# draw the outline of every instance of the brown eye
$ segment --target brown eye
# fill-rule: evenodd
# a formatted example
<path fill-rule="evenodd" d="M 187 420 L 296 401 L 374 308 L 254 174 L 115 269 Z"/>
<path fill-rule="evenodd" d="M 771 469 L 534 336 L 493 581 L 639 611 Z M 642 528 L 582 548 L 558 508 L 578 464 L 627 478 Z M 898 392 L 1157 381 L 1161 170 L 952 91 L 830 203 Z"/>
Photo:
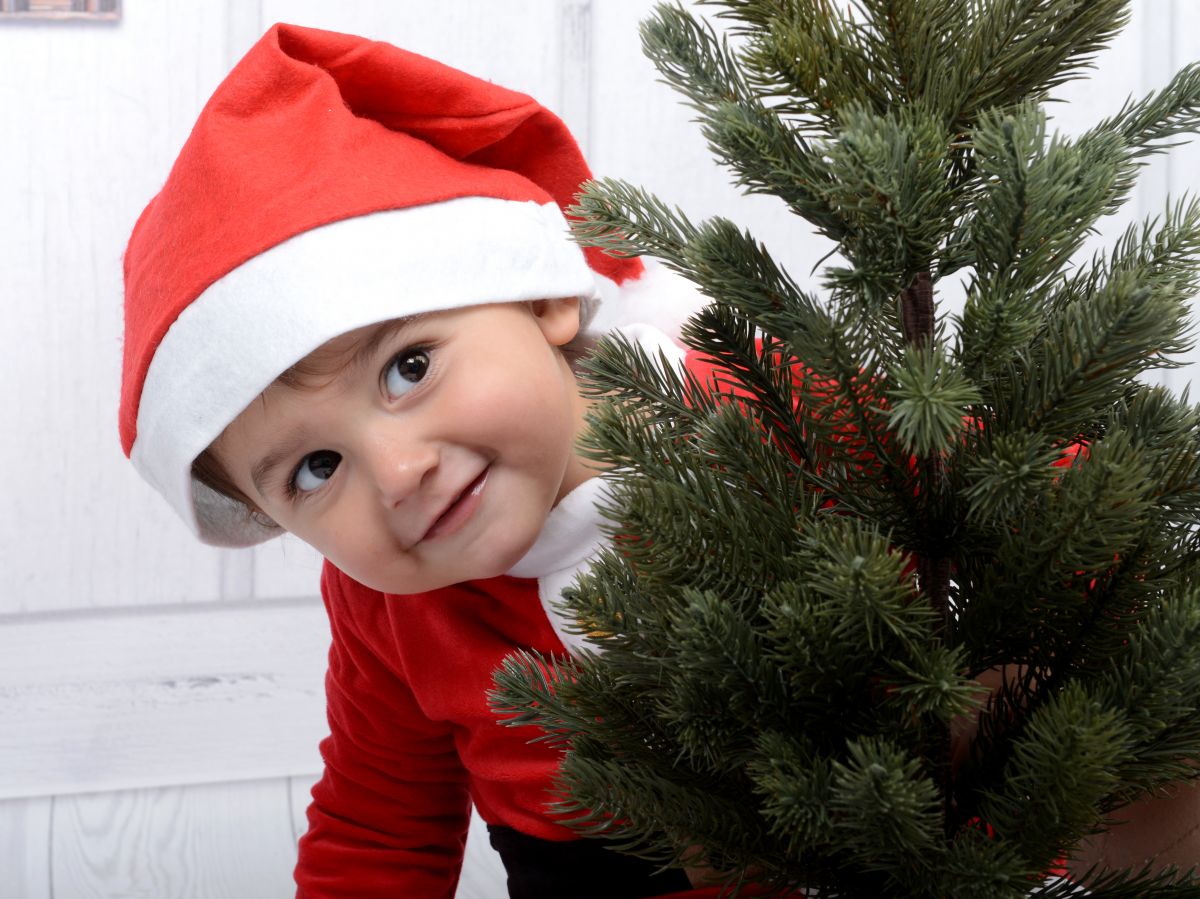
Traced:
<path fill-rule="evenodd" d="M 291 482 L 294 489 L 299 492 L 310 492 L 322 486 L 333 474 L 341 460 L 340 454 L 327 450 L 319 450 L 304 457 L 293 476 Z"/>
<path fill-rule="evenodd" d="M 430 364 L 430 359 L 426 350 L 406 350 L 391 359 L 384 374 L 384 386 L 389 395 L 393 397 L 403 396 L 425 377 Z"/>

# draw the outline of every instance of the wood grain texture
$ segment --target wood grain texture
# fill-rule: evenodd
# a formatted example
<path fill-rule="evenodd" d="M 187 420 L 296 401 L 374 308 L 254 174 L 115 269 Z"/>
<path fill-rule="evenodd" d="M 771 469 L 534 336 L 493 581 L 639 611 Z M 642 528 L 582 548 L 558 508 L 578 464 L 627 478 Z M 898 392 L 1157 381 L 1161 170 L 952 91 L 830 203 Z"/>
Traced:
<path fill-rule="evenodd" d="M 51 822 L 54 800 L 47 797 L 0 801 L 0 899 L 53 899 L 51 880 Z"/>
<path fill-rule="evenodd" d="M 312 788 L 319 778 L 320 774 L 309 774 L 307 775 L 296 775 L 288 778 L 289 800 L 289 810 L 294 841 L 298 842 L 300 838 L 308 829 L 306 810 L 312 800 L 311 793 Z"/>
<path fill-rule="evenodd" d="M 0 729 L 0 798 L 281 776 L 320 770 L 317 742 L 325 735 L 323 677 L 329 637 L 326 618 L 320 602 L 311 599 L 219 605 L 181 606 L 31 617 L 0 626 L 0 715 L 19 726 Z"/>
<path fill-rule="evenodd" d="M 134 790 L 59 798 L 56 802 L 52 833 L 53 899 L 81 899 L 99 897 L 135 899 L 290 899 L 295 891 L 291 876 L 296 854 L 288 814 L 287 780 L 281 778 L 250 782 L 197 785 L 150 790 Z"/>
<path fill-rule="evenodd" d="M 4 148 L 0 174 L 0 295 L 6 314 L 0 329 L 0 418 L 5 436 L 20 435 L 24 465 L 7 486 L 0 526 L 0 613 L 218 599 L 219 551 L 199 546 L 121 455 L 116 433 L 122 311 L 120 257 L 135 217 L 161 183 L 201 104 L 224 72 L 227 3 L 130 3 L 119 26 L 93 27 L 57 23 L 0 28 L 0 108 L 4 108 Z"/>
<path fill-rule="evenodd" d="M 1189 64 L 1200 62 L 1200 4 L 1192 0 L 1171 0 L 1170 53 L 1173 71 Z M 1193 197 L 1200 193 L 1200 139 L 1194 134 L 1171 152 L 1167 189 L 1172 200 L 1182 199 L 1186 195 Z M 1185 367 L 1170 373 L 1167 381 L 1173 390 L 1179 391 L 1200 381 L 1200 346 L 1191 353 L 1189 364 Z M 1198 312 L 1193 302 L 1193 317 Z"/>

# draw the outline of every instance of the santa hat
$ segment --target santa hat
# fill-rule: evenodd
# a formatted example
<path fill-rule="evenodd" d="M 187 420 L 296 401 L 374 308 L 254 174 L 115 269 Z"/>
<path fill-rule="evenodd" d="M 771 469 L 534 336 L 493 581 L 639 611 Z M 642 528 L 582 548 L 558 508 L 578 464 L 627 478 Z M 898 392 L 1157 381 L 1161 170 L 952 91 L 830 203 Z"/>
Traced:
<path fill-rule="evenodd" d="M 140 215 L 125 253 L 125 336 L 120 428 L 123 449 L 137 468 L 206 543 L 249 546 L 279 532 L 250 516 L 245 507 L 192 479 L 194 459 L 281 373 L 326 341 L 355 328 L 398 317 L 491 302 L 578 296 L 587 310 L 600 298 L 648 289 L 646 270 L 638 259 L 616 259 L 572 244 L 563 212 L 590 171 L 563 122 L 532 99 L 385 43 L 279 23 L 270 29 L 225 79 L 207 103 L 161 191 Z"/>

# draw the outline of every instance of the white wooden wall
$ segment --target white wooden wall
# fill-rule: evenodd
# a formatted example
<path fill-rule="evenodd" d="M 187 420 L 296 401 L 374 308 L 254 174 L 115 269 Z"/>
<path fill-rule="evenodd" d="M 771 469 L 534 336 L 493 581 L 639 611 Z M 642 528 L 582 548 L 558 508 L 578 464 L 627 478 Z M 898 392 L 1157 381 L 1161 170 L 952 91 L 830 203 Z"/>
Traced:
<path fill-rule="evenodd" d="M 309 788 L 318 771 L 317 742 L 325 732 L 321 686 L 328 635 L 316 591 L 318 558 L 288 538 L 252 551 L 221 551 L 197 545 L 120 455 L 116 429 L 121 317 L 120 253 L 137 214 L 161 183 L 201 106 L 226 71 L 270 23 L 280 20 L 379 37 L 532 94 L 563 115 L 598 172 L 641 182 L 697 218 L 720 213 L 746 222 L 802 280 L 828 248 L 770 198 L 740 198 L 711 162 L 689 115 L 641 57 L 635 29 L 650 0 L 207 0 L 127 0 L 120 24 L 0 24 L 0 518 L 0 899 L 143 897 L 150 899 L 273 899 L 292 895 L 291 870 Z M 1074 132 L 1200 55 L 1200 4 L 1195 0 L 1135 0 L 1135 24 L 1105 56 L 1093 81 L 1071 87 L 1057 112 L 1060 128 Z M 1132 218 L 1161 210 L 1164 195 L 1196 188 L 1200 149 L 1193 145 L 1149 169 L 1134 208 L 1103 229 L 1111 237 Z M 475 845 L 459 896 L 485 899 L 504 895 L 495 859 Z"/>

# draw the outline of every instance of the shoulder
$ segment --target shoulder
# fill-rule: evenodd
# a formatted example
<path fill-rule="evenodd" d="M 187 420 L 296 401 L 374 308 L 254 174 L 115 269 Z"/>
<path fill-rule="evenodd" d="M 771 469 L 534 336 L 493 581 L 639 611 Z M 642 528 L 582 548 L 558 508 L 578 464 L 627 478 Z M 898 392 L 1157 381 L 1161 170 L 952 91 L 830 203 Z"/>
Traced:
<path fill-rule="evenodd" d="M 383 632 L 382 621 L 387 615 L 386 594 L 368 587 L 357 581 L 326 560 L 323 565 L 321 577 L 321 592 L 330 625 L 335 639 L 344 638 L 353 634 L 358 641 L 375 642 L 370 638 Z"/>
<path fill-rule="evenodd" d="M 326 559 L 323 564 L 321 578 L 321 589 L 326 605 L 340 607 L 345 606 L 357 597 L 382 599 L 383 594 L 368 587 L 352 579 Z"/>

